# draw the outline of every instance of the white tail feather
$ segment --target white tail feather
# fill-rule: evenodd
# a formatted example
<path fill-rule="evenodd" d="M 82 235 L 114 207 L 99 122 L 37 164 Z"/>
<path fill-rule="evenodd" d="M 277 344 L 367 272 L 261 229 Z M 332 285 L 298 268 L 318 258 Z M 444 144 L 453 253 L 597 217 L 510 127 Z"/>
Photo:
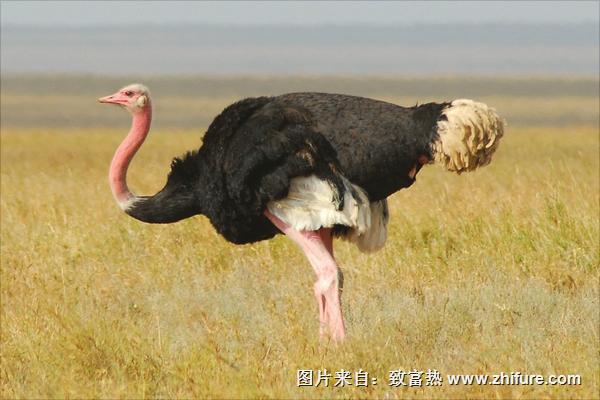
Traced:
<path fill-rule="evenodd" d="M 466 171 L 472 171 L 478 167 L 488 165 L 499 144 L 499 139 L 503 136 L 505 123 L 498 115 L 494 109 L 484 104 L 467 99 L 459 99 L 454 101 L 441 113 L 446 118 L 441 118 L 437 124 L 438 138 L 432 145 L 433 158 L 436 162 L 441 164 L 448 170 L 459 173 Z"/>
<path fill-rule="evenodd" d="M 335 200 L 336 196 L 330 184 L 312 175 L 305 177 L 296 177 L 291 180 L 287 198 L 267 203 L 267 208 L 271 213 L 296 230 L 317 230 L 323 227 L 327 228 L 336 225 L 342 225 L 350 228 L 348 232 L 344 238 L 357 244 L 361 251 L 376 251 L 385 245 L 387 224 L 387 204 L 385 200 L 378 202 L 370 203 L 364 190 L 341 177 L 345 186 L 344 205 L 342 209 L 338 210 L 339 205 Z"/>
<path fill-rule="evenodd" d="M 356 244 L 360 251 L 365 252 L 374 252 L 383 248 L 387 239 L 387 225 L 389 218 L 388 208 L 386 199 L 379 201 L 370 203 L 371 226 L 361 234 L 356 229 L 352 229 L 347 235 L 342 237 L 344 239 Z"/>

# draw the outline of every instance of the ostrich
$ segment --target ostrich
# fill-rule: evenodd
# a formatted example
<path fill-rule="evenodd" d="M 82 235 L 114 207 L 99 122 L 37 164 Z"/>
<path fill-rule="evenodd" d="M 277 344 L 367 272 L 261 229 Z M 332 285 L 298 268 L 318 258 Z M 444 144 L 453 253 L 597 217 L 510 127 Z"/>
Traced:
<path fill-rule="evenodd" d="M 132 114 L 132 123 L 129 133 L 117 149 L 110 165 L 109 180 L 113 195 L 124 212 L 134 218 L 147 223 L 171 223 L 200 214 L 207 216 L 214 227 L 226 240 L 238 245 L 269 239 L 282 232 L 301 248 L 317 275 L 314 292 L 318 306 L 321 338 L 328 337 L 335 342 L 344 340 L 345 330 L 340 303 L 343 276 L 333 254 L 333 237 L 339 237 L 356 244 L 361 251 L 371 252 L 384 247 L 389 214 L 386 198 L 400 189 L 411 187 L 422 165 L 436 163 L 458 174 L 489 164 L 503 134 L 504 124 L 493 108 L 481 103 L 465 99 L 406 107 L 366 98 L 338 94 L 316 93 L 293 93 L 272 97 L 247 98 L 228 106 L 216 117 L 207 130 L 200 148 L 174 159 L 164 188 L 152 196 L 138 196 L 129 190 L 126 180 L 127 167 L 149 133 L 152 116 L 152 104 L 149 89 L 141 84 L 131 84 L 108 96 L 100 98 L 99 102 L 120 105 Z"/>

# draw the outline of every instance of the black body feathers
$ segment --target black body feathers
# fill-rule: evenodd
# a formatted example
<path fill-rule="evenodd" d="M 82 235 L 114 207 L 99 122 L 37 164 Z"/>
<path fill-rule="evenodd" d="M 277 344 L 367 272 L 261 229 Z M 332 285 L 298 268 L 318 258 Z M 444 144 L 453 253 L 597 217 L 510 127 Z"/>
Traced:
<path fill-rule="evenodd" d="M 414 180 L 407 175 L 416 164 L 420 155 L 430 156 L 430 145 L 436 136 L 436 123 L 447 104 L 431 103 L 408 108 L 370 99 L 352 96 L 318 93 L 294 93 L 275 97 L 248 98 L 227 107 L 213 122 L 208 129 L 200 149 L 173 161 L 171 172 L 164 188 L 154 196 L 140 199 L 127 210 L 130 215 L 147 222 L 161 223 L 172 222 L 197 214 L 205 214 L 220 234 L 233 243 L 247 243 L 267 239 L 279 232 L 263 215 L 267 202 L 286 197 L 291 178 L 313 174 L 329 182 L 342 199 L 344 191 L 341 176 L 366 190 L 371 201 L 383 199 L 398 190 L 411 185 Z"/>

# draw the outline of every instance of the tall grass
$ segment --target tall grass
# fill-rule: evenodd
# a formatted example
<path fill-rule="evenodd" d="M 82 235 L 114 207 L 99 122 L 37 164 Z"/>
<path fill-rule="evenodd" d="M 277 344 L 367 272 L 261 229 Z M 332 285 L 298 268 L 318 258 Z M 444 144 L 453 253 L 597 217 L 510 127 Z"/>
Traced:
<path fill-rule="evenodd" d="M 232 246 L 216 234 L 204 216 L 165 226 L 142 224 L 124 215 L 114 203 L 106 182 L 107 165 L 124 132 L 3 130 L 1 140 L 1 385 L 3 398 L 73 397 L 78 398 L 154 397 L 279 398 L 418 398 L 463 397 L 595 398 L 599 392 L 598 195 L 599 191 L 598 138 L 596 129 L 567 127 L 559 129 L 509 129 L 491 166 L 459 177 L 432 166 L 423 169 L 413 187 L 392 196 L 390 234 L 385 250 L 366 256 L 344 242 L 335 242 L 336 256 L 346 274 L 343 301 L 349 337 L 340 347 L 318 343 L 317 311 L 312 294 L 313 273 L 298 249 L 285 237 L 246 246 Z M 442 373 L 491 374 L 515 371 L 540 374 L 581 374 L 581 386 L 453 386 L 398 388 L 387 385 L 388 371 L 398 369 L 437 369 Z M 140 193 L 152 193 L 162 187 L 171 157 L 200 144 L 198 133 L 183 131 L 175 134 L 153 133 L 130 169 L 130 185 Z M 297 369 L 367 370 L 379 383 L 365 387 L 296 387 Z"/>

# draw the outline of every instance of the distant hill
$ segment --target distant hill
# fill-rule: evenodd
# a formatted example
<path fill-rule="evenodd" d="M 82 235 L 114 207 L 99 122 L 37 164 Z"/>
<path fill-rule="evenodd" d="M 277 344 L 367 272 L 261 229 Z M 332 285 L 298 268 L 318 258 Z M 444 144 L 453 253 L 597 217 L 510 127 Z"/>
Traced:
<path fill-rule="evenodd" d="M 0 86 L 0 126 L 3 130 L 11 128 L 85 128 L 127 127 L 129 122 L 127 113 L 97 103 L 96 98 L 113 92 L 125 84 L 140 80 L 149 86 L 154 100 L 156 121 L 152 125 L 159 129 L 196 129 L 200 132 L 229 104 L 244 97 L 281 94 L 286 92 L 309 91 L 334 92 L 371 97 L 407 106 L 430 101 L 441 101 L 459 98 L 474 98 L 496 107 L 501 115 L 506 118 L 510 126 L 527 125 L 561 126 L 576 125 L 598 126 L 600 109 L 598 92 L 599 82 L 597 77 L 582 78 L 532 77 L 523 78 L 473 77 L 424 77 L 420 78 L 386 77 L 340 77 L 328 76 L 312 77 L 290 76 L 285 77 L 255 76 L 212 77 L 208 76 L 171 76 L 151 77 L 131 76 L 111 77 L 92 75 L 22 75 L 4 74 Z"/>
<path fill-rule="evenodd" d="M 526 75 L 597 75 L 600 67 L 598 23 L 540 25 L 520 24 L 377 26 L 196 26 L 144 25 L 80 28 L 16 26 L 3 26 L 1 34 L 1 73 L 88 73 L 141 75 L 186 74 L 243 74 L 422 75 L 462 75 L 479 74 Z"/>

